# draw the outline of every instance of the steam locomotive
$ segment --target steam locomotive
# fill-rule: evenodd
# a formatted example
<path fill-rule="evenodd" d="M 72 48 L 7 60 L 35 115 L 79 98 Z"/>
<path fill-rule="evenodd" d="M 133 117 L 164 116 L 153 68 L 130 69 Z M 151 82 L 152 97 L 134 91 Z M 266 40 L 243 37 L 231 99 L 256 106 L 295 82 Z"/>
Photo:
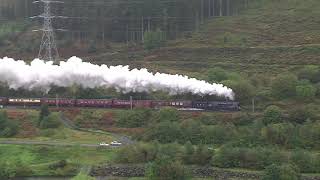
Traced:
<path fill-rule="evenodd" d="M 31 107 L 40 106 L 46 103 L 48 106 L 65 107 L 82 107 L 105 108 L 120 108 L 124 109 L 137 108 L 151 108 L 158 109 L 164 107 L 172 107 L 183 110 L 195 110 L 218 111 L 239 111 L 240 109 L 239 102 L 229 101 L 197 101 L 175 100 L 129 100 L 107 99 L 79 99 L 57 98 L 14 98 L 0 97 L 0 106 L 16 106 Z"/>

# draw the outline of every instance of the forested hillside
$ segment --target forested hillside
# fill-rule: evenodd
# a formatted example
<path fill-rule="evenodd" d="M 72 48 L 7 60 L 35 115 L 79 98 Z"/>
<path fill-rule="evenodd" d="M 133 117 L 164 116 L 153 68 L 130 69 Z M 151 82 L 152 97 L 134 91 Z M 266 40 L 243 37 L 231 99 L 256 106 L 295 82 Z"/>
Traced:
<path fill-rule="evenodd" d="M 63 29 L 68 30 L 58 34 L 71 39 L 81 40 L 104 41 L 108 40 L 119 41 L 143 41 L 143 32 L 159 30 L 165 33 L 168 39 L 176 38 L 181 32 L 190 32 L 199 27 L 200 23 L 209 17 L 218 16 L 228 16 L 236 14 L 247 4 L 246 0 L 135 0 L 131 1 L 125 0 L 113 0 L 109 1 L 101 0 L 63 0 L 62 3 L 52 3 L 52 13 L 58 16 L 63 16 L 54 19 L 54 26 L 58 29 Z M 0 5 L 0 17 L 5 20 L 12 20 L 23 19 L 27 20 L 28 17 L 38 15 L 42 13 L 42 7 L 41 3 L 32 3 L 34 0 L 3 0 Z"/>

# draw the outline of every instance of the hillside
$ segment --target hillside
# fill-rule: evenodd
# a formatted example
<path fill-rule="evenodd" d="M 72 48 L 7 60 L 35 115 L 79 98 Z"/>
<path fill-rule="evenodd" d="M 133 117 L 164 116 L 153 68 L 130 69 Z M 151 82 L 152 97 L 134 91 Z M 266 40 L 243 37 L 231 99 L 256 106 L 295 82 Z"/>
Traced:
<path fill-rule="evenodd" d="M 190 37 L 168 42 L 168 46 L 148 53 L 135 49 L 127 54 L 127 49 L 123 49 L 115 53 L 111 53 L 91 58 L 91 60 L 109 64 L 132 64 L 139 67 L 142 66 L 150 68 L 154 70 L 161 70 L 165 72 L 179 72 L 198 75 L 210 68 L 219 66 L 232 71 L 254 73 L 267 73 L 276 74 L 280 72 L 297 69 L 304 65 L 319 65 L 320 61 L 320 26 L 319 22 L 320 12 L 320 2 L 316 0 L 298 1 L 300 0 L 290 0 L 272 1 L 262 0 L 252 4 L 238 16 L 224 17 L 215 17 L 209 20 L 202 25 L 198 32 L 193 33 Z"/>

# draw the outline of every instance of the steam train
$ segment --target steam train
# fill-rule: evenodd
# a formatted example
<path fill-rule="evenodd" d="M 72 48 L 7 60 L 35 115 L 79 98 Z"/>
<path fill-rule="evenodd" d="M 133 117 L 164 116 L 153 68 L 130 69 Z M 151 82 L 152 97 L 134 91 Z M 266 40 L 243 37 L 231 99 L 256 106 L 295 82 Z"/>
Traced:
<path fill-rule="evenodd" d="M 129 100 L 107 99 L 79 99 L 57 98 L 14 98 L 0 97 L 0 106 L 14 106 L 33 107 L 40 106 L 46 103 L 48 106 L 65 107 L 81 107 L 104 108 L 120 108 L 124 109 L 137 108 L 151 108 L 158 109 L 164 107 L 172 107 L 183 110 L 195 110 L 218 111 L 239 111 L 240 107 L 238 102 L 230 101 L 198 101 L 176 100 Z"/>

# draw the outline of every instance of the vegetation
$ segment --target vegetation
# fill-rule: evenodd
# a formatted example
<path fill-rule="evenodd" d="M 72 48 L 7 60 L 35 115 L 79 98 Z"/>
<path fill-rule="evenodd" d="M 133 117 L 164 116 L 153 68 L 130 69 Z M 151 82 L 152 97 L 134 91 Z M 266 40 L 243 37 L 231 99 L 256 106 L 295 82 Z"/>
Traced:
<path fill-rule="evenodd" d="M 54 113 L 50 113 L 48 105 L 42 105 L 40 109 L 39 116 L 39 118 L 37 122 L 37 127 L 41 128 L 42 129 L 56 128 L 60 126 L 59 115 L 60 114 Z"/>
<path fill-rule="evenodd" d="M 123 127 L 127 127 L 131 128 L 140 127 L 146 126 L 151 120 L 151 110 L 149 109 L 144 109 L 140 108 L 142 109 L 134 109 L 134 110 L 127 113 L 124 113 L 122 114 L 117 122 L 118 126 Z"/>
<path fill-rule="evenodd" d="M 115 41 L 142 41 L 143 32 L 151 32 L 160 29 L 167 35 L 167 38 L 172 38 L 178 36 L 178 33 L 193 30 L 195 23 L 199 24 L 199 22 L 212 16 L 204 12 L 199 1 L 194 0 L 190 1 L 184 0 L 170 3 L 166 3 L 156 0 L 150 1 L 146 0 L 136 3 L 129 2 L 118 3 L 102 1 L 91 1 L 87 0 L 77 1 L 65 1 L 64 6 L 54 6 L 60 16 L 81 17 L 91 19 L 85 23 L 80 21 L 75 21 L 71 23 L 63 19 L 57 19 L 56 25 L 65 24 L 65 28 L 74 34 L 78 31 L 87 32 L 80 35 L 76 40 L 99 41 L 105 41 L 108 39 Z M 32 1 L 27 0 L 23 3 L 18 0 L 5 0 L 0 7 L 1 16 L 6 19 L 17 19 L 32 16 L 36 14 L 41 14 L 41 8 L 34 8 Z M 215 12 L 221 11 L 224 16 L 234 14 L 244 6 L 244 0 L 230 0 L 229 5 L 216 3 Z M 142 34 L 140 28 L 143 28 Z M 209 6 L 206 1 L 205 5 Z M 88 5 L 91 8 L 87 9 Z M 73 39 L 69 37 L 68 39 Z"/>
<path fill-rule="evenodd" d="M 282 180 L 299 180 L 300 178 L 299 170 L 293 166 L 291 165 L 275 165 L 273 164 L 266 168 L 266 170 L 265 174 L 263 178 L 263 180 L 275 180 L 273 179 Z"/>
<path fill-rule="evenodd" d="M 264 116 L 263 120 L 264 124 L 278 123 L 282 122 L 281 121 L 282 115 L 281 109 L 279 107 L 275 106 L 270 106 L 268 107 L 267 107 L 264 113 Z"/>
<path fill-rule="evenodd" d="M 80 167 L 88 165 L 91 165 L 102 162 L 111 162 L 114 152 L 114 151 L 106 149 L 101 149 L 81 147 L 74 147 L 34 146 L 7 145 L 1 145 L 0 152 L 1 157 L 0 159 L 1 165 L 0 178 L 3 178 L 19 176 L 65 176 L 76 175 Z"/>
<path fill-rule="evenodd" d="M 160 157 L 150 164 L 148 169 L 147 172 L 147 178 L 151 180 L 156 180 L 160 179 L 167 180 L 185 180 L 190 179 L 186 170 L 183 166 L 182 164 L 177 161 L 171 161 L 173 160 L 169 157 L 163 156 L 164 157 Z"/>
<path fill-rule="evenodd" d="M 152 32 L 145 32 L 144 35 L 144 47 L 146 50 L 150 50 L 154 49 L 159 48 L 164 45 L 165 41 L 165 37 L 164 33 L 159 30 Z"/>
<path fill-rule="evenodd" d="M 74 171 L 74 164 L 92 164 L 110 162 L 115 163 L 148 164 L 148 179 L 189 179 L 184 166 L 189 165 L 209 166 L 221 168 L 242 168 L 252 170 L 264 171 L 264 179 L 299 179 L 302 173 L 320 173 L 320 141 L 320 63 L 319 59 L 320 51 L 319 24 L 314 19 L 320 16 L 320 0 L 251 0 L 236 16 L 207 19 L 209 13 L 205 11 L 202 23 L 198 22 L 200 0 L 195 3 L 182 0 L 177 8 L 161 4 L 157 1 L 147 1 L 142 5 L 120 3 L 110 9 L 101 6 L 97 12 L 94 8 L 71 7 L 61 11 L 62 15 L 73 8 L 73 16 L 78 16 L 81 11 L 85 15 L 90 14 L 97 21 L 79 21 L 68 25 L 77 30 L 91 28 L 91 33 L 70 33 L 75 40 L 90 41 L 86 48 L 82 43 L 72 43 L 80 45 L 80 55 L 95 52 L 94 63 L 119 64 L 128 64 L 134 67 L 146 67 L 155 72 L 177 73 L 184 74 L 214 83 L 218 82 L 232 88 L 241 106 L 241 112 L 187 113 L 170 108 L 164 108 L 158 111 L 146 109 L 135 109 L 131 111 L 119 110 L 102 110 L 90 109 L 72 112 L 74 121 L 79 127 L 99 129 L 111 131 L 120 129 L 122 133 L 130 133 L 139 143 L 120 148 L 116 153 L 99 149 L 89 150 L 84 148 L 81 157 L 79 147 L 44 150 L 25 148 L 15 149 L 8 145 L 3 148 L 5 152 L 16 152 L 7 157 L 18 156 L 18 160 L 2 160 L 0 166 L 2 176 L 7 178 L 20 174 L 28 174 L 30 168 L 24 167 L 28 171 L 21 173 L 16 164 L 29 161 L 34 174 L 66 174 Z M 75 85 L 71 87 L 53 87 L 48 93 L 48 97 L 55 97 L 56 93 L 61 97 L 86 98 L 119 98 L 126 99 L 130 96 L 147 99 L 225 100 L 218 97 L 207 96 L 203 97 L 187 94 L 173 96 L 162 92 L 121 94 L 114 89 L 94 88 L 88 89 Z M 49 114 L 43 106 L 36 130 L 40 132 L 29 139 L 34 139 L 97 143 L 106 139 L 111 140 L 109 135 L 95 135 L 59 128 L 55 121 L 58 117 L 56 113 Z M 10 23 L 0 27 L 0 41 L 4 51 L 23 47 L 9 46 L 15 41 L 28 42 L 26 33 L 16 38 L 7 36 L 9 31 L 18 32 L 23 28 Z M 25 97 L 34 97 L 41 96 L 42 92 L 19 89 L 10 89 L 6 84 L 0 83 L 0 96 Z M 23 124 L 10 124 L 5 115 L 0 115 L 0 133 L 9 132 L 0 136 L 12 136 L 16 134 L 15 129 Z M 106 42 L 106 38 L 121 42 L 128 41 L 127 45 L 110 43 L 99 48 L 100 41 Z M 22 9 L 21 4 L 13 9 L 14 14 L 6 13 L 8 17 L 19 16 L 18 9 Z M 145 43 L 131 48 L 129 41 L 141 41 Z M 191 23 L 183 23 L 178 18 L 192 18 Z M 119 17 L 105 22 L 102 17 Z M 146 17 L 160 17 L 158 21 Z M 66 42 L 60 41 L 61 47 L 65 47 Z M 114 27 L 120 28 L 123 32 L 118 32 Z M 52 155 L 51 159 L 43 154 Z M 206 1 L 203 7 L 209 7 Z M 181 38 L 169 41 L 177 36 Z M 188 33 L 182 32 L 189 28 Z M 198 30 L 189 34 L 194 29 Z M 63 35 L 58 35 L 61 40 Z"/>
<path fill-rule="evenodd" d="M 7 116 L 6 112 L 0 112 L 0 137 L 9 137 L 13 136 L 17 133 L 19 129 L 17 123 L 13 121 L 10 121 Z"/>
<path fill-rule="evenodd" d="M 94 180 L 96 179 L 82 172 L 81 172 L 76 176 L 71 179 L 72 180 Z"/>

